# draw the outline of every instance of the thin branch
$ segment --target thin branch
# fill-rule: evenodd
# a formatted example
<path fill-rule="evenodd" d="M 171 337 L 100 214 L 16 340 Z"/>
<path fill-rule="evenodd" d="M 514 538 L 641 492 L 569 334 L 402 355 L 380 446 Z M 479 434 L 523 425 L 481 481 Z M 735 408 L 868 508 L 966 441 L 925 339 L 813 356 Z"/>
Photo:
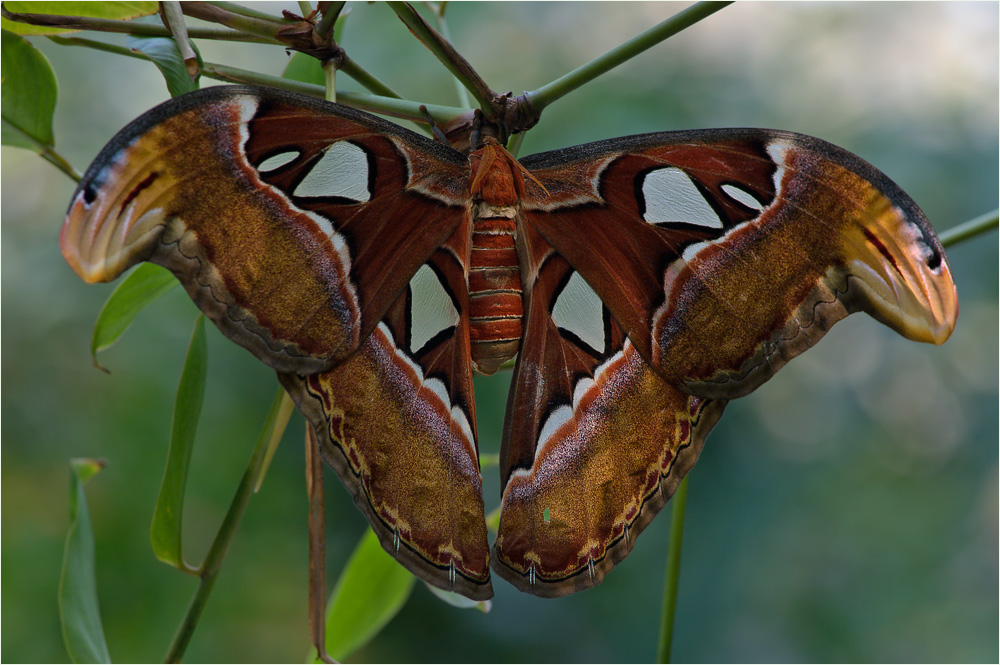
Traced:
<path fill-rule="evenodd" d="M 657 663 L 669 663 L 672 643 L 678 586 L 683 535 L 683 526 L 688 484 L 688 477 L 684 477 L 671 499 L 672 507 L 669 548 L 666 571 L 659 641 L 657 653 Z"/>
<path fill-rule="evenodd" d="M 410 30 L 473 95 L 484 111 L 494 116 L 502 112 L 500 98 L 465 59 L 458 53 L 450 43 L 446 40 L 421 17 L 412 6 L 404 2 L 391 2 L 387 3 Z"/>
<path fill-rule="evenodd" d="M 359 65 L 344 53 L 340 67 L 340 71 L 347 75 L 374 94 L 393 98 L 402 99 L 402 96 Z"/>
<path fill-rule="evenodd" d="M 208 3 L 228 12 L 252 18 L 255 18 L 267 21 L 280 21 L 281 19 L 271 14 L 254 9 L 250 6 L 232 2 L 218 1 L 213 1 Z"/>
<path fill-rule="evenodd" d="M 65 37 L 58 35 L 48 35 L 47 39 L 62 46 L 74 46 L 94 49 L 137 59 L 148 60 L 148 57 L 140 53 L 135 52 L 128 48 L 119 45 L 78 37 Z"/>
<path fill-rule="evenodd" d="M 438 29 L 445 40 L 450 44 L 452 40 L 445 14 L 447 2 L 440 2 L 433 8 L 436 19 L 437 19 Z M 460 105 L 466 108 L 471 108 L 471 104 L 468 96 L 468 92 L 464 85 L 456 78 L 454 80 L 457 94 Z"/>
<path fill-rule="evenodd" d="M 322 67 L 324 74 L 324 80 L 325 96 L 325 100 L 336 103 L 337 99 L 336 83 L 337 63 L 331 59 L 323 63 Z"/>
<path fill-rule="evenodd" d="M 205 63 L 203 74 L 208 77 L 233 82 L 270 86 L 320 98 L 325 98 L 325 87 L 262 74 L 214 63 Z M 337 97 L 339 102 L 356 108 L 410 120 L 420 123 L 426 123 L 426 116 L 420 111 L 421 103 L 387 97 L 350 92 L 340 92 Z M 424 105 L 435 122 L 444 123 L 463 113 L 463 109 L 437 105 Z"/>
<path fill-rule="evenodd" d="M 277 41 L 277 32 L 289 22 L 272 17 L 265 18 L 251 17 L 229 11 L 221 7 L 204 2 L 194 2 L 190 1 L 181 3 L 184 14 L 199 19 L 220 24 L 242 32 Z"/>
<path fill-rule="evenodd" d="M 284 400 L 288 399 L 284 390 L 280 389 L 272 403 L 269 413 L 243 476 L 234 497 L 205 559 L 199 568 L 200 582 L 186 614 L 169 648 L 165 661 L 171 663 L 180 662 L 189 643 L 213 588 L 219 571 L 262 471 L 264 458 L 273 433 L 273 427 L 277 414 L 281 412 Z"/>
<path fill-rule="evenodd" d="M 532 92 L 526 93 L 529 102 L 537 113 L 549 104 L 602 74 L 634 57 L 671 36 L 728 6 L 732 2 L 699 2 L 578 68 L 554 81 Z"/>
<path fill-rule="evenodd" d="M 38 26 L 128 34 L 142 36 L 170 37 L 171 33 L 165 26 L 148 23 L 140 23 L 132 21 L 56 15 L 21 13 L 12 13 L 4 7 L 0 11 L 3 17 L 13 21 Z M 228 29 L 206 28 L 190 28 L 188 32 L 190 38 L 195 38 L 256 43 L 280 43 L 276 40 L 251 35 Z"/>
<path fill-rule="evenodd" d="M 948 247 L 995 229 L 1000 225 L 1000 211 L 994 210 L 951 228 L 939 234 L 939 238 L 943 246 Z"/>
<path fill-rule="evenodd" d="M 326 557 L 325 546 L 326 530 L 324 492 L 323 484 L 324 474 L 318 439 L 312 424 L 306 424 L 305 448 L 307 492 L 309 503 L 308 533 L 309 537 L 309 621 L 312 640 L 320 661 L 327 663 L 335 662 L 329 655 L 326 648 Z"/>
<path fill-rule="evenodd" d="M 331 2 L 322 14 L 322 18 L 316 28 L 316 32 L 321 39 L 325 39 L 331 35 L 334 29 L 336 22 L 340 15 L 346 3 L 342 0 L 337 2 Z"/>

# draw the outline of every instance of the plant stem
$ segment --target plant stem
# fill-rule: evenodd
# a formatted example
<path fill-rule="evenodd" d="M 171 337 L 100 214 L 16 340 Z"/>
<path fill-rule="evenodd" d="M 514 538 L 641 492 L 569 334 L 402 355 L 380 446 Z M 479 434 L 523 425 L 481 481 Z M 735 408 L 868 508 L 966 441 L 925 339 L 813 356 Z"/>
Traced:
<path fill-rule="evenodd" d="M 271 86 L 321 98 L 325 98 L 325 87 L 304 83 L 214 63 L 205 63 L 203 74 L 208 77 L 227 81 Z M 411 120 L 420 123 L 426 123 L 426 116 L 420 111 L 421 103 L 387 97 L 349 92 L 339 92 L 338 96 L 339 102 L 353 107 Z M 436 105 L 424 105 L 436 122 L 445 123 L 465 111 L 459 108 Z"/>
<path fill-rule="evenodd" d="M 241 32 L 251 34 L 278 42 L 276 38 L 279 29 L 288 23 L 280 19 L 270 17 L 266 18 L 251 17 L 235 13 L 206 2 L 183 2 L 182 8 L 185 15 L 223 25 Z"/>
<path fill-rule="evenodd" d="M 552 82 L 532 92 L 526 94 L 537 114 L 549 104 L 595 78 L 686 28 L 728 6 L 732 2 L 699 2 L 567 74 Z"/>
<path fill-rule="evenodd" d="M 347 75 L 374 94 L 386 97 L 401 99 L 401 95 L 379 80 L 373 75 L 359 65 L 348 56 L 345 53 L 340 67 L 340 71 Z"/>
<path fill-rule="evenodd" d="M 454 48 L 450 43 L 446 40 L 421 17 L 412 6 L 404 2 L 387 2 L 390 7 L 410 30 L 465 87 L 476 99 L 482 109 L 492 115 L 500 112 L 498 97 L 474 69 Z"/>
<path fill-rule="evenodd" d="M 958 243 L 984 233 L 992 229 L 997 228 L 1000 223 L 1000 211 L 994 210 L 951 228 L 939 234 L 939 238 L 943 246 L 947 247 Z"/>
<path fill-rule="evenodd" d="M 333 60 L 322 63 L 322 68 L 324 72 L 325 88 L 325 100 L 332 102 L 337 102 L 336 79 L 337 68 Z"/>
<path fill-rule="evenodd" d="M 58 35 L 50 35 L 46 38 L 55 43 L 64 46 L 73 46 L 90 48 L 128 57 L 139 59 L 148 60 L 145 55 L 133 51 L 129 48 L 117 45 L 79 37 L 65 37 Z"/>
<path fill-rule="evenodd" d="M 171 33 L 165 26 L 132 21 L 56 15 L 17 13 L 10 12 L 3 8 L 3 16 L 12 21 L 35 25 L 60 28 L 88 30 L 146 36 L 170 37 Z M 275 39 L 246 34 L 235 30 L 212 28 L 190 28 L 188 32 L 190 38 L 196 38 L 257 43 L 280 43 Z"/>
<path fill-rule="evenodd" d="M 683 526 L 688 484 L 688 478 L 684 477 L 672 498 L 672 506 L 670 536 L 662 610 L 661 625 L 657 655 L 657 662 L 667 664 L 670 660 L 679 577 L 683 532 Z"/>
<path fill-rule="evenodd" d="M 309 504 L 309 619 L 311 636 L 319 661 L 327 663 L 334 662 L 327 652 L 325 623 L 327 595 L 326 588 L 326 560 L 325 545 L 326 529 L 323 481 L 324 475 L 319 443 L 314 429 L 311 424 L 306 424 L 306 475 Z"/>
<path fill-rule="evenodd" d="M 195 79 L 199 73 L 197 57 L 190 42 L 187 27 L 180 4 L 177 0 L 160 2 L 161 11 L 185 64 L 185 68 L 191 78 Z"/>
<path fill-rule="evenodd" d="M 267 21 L 276 21 L 280 19 L 268 13 L 253 9 L 252 7 L 233 2 L 217 1 L 207 3 L 231 13 Z"/>
<path fill-rule="evenodd" d="M 452 40 L 445 15 L 445 11 L 447 6 L 447 2 L 440 2 L 434 10 L 439 32 L 449 44 Z M 456 91 L 460 107 L 471 108 L 471 104 L 468 96 L 468 92 L 464 85 L 458 79 L 454 79 Z"/>
<path fill-rule="evenodd" d="M 275 421 L 281 411 L 285 393 L 279 388 L 249 462 L 233 499 L 206 557 L 199 568 L 200 581 L 196 592 L 167 652 L 165 662 L 172 663 L 180 662 L 189 643 L 212 590 L 221 566 L 262 471 L 266 450 L 274 432 Z"/>
<path fill-rule="evenodd" d="M 337 20 L 343 9 L 345 2 L 340 1 L 336 2 L 332 2 L 323 13 L 322 18 L 317 26 L 316 31 L 318 36 L 325 39 L 333 31 Z"/>

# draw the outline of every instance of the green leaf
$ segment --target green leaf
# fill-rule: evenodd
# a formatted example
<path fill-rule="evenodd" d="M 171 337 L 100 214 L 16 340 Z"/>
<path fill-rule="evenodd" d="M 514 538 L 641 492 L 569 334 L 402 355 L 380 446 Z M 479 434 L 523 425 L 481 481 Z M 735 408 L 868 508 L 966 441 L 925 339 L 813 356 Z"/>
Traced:
<path fill-rule="evenodd" d="M 56 77 L 46 57 L 24 38 L 3 29 L 0 39 L 0 59 L 2 63 L 2 81 L 0 85 L 0 104 L 3 123 L 2 144 L 32 149 L 50 148 L 55 144 L 52 122 L 57 96 Z"/>
<path fill-rule="evenodd" d="M 115 290 L 105 303 L 95 324 L 91 346 L 92 357 L 95 365 L 103 369 L 97 360 L 97 353 L 113 345 L 130 326 L 139 312 L 157 298 L 178 285 L 177 281 L 169 271 L 159 266 L 144 262 L 128 275 Z"/>
<path fill-rule="evenodd" d="M 94 562 L 95 558 L 94 541 L 84 486 L 88 479 L 101 470 L 105 466 L 105 461 L 89 459 L 73 459 L 71 463 L 70 492 L 70 525 L 66 540 L 64 557 L 59 588 L 59 607 L 65 646 L 71 658 L 76 662 L 110 662 L 110 657 L 106 643 L 99 610 Z"/>
<path fill-rule="evenodd" d="M 384 551 L 373 531 L 369 527 L 359 543 L 344 569 L 331 595 L 326 626 L 326 645 L 329 655 L 340 662 L 372 639 L 400 610 L 410 595 L 415 578 Z M 313 650 L 310 657 L 315 663 L 316 654 Z"/>
<path fill-rule="evenodd" d="M 4 3 L 5 8 L 12 13 L 22 13 L 88 17 L 95 18 L 124 20 L 154 14 L 158 11 L 158 2 L 122 2 L 52 1 L 48 2 L 14 1 Z M 75 32 L 75 30 L 30 25 L 4 19 L 0 23 L 3 29 L 20 34 L 47 35 Z"/>
<path fill-rule="evenodd" d="M 203 314 L 199 315 L 196 321 L 178 388 L 173 415 L 168 456 L 163 480 L 158 496 L 150 531 L 152 547 L 156 556 L 162 561 L 183 570 L 193 570 L 184 561 L 182 551 L 182 526 L 183 504 L 190 459 L 204 398 L 207 372 L 207 347 Z"/>
<path fill-rule="evenodd" d="M 325 86 L 325 75 L 319 60 L 313 57 L 300 52 L 297 52 L 291 57 L 282 74 L 282 78 L 321 86 Z"/>
<path fill-rule="evenodd" d="M 198 89 L 198 77 L 192 79 L 187 69 L 183 58 L 174 39 L 167 37 L 152 37 L 131 35 L 126 38 L 126 46 L 133 51 L 141 53 L 151 60 L 160 71 L 166 82 L 169 93 L 173 97 Z M 202 64 L 200 53 L 196 50 L 200 72 Z"/>

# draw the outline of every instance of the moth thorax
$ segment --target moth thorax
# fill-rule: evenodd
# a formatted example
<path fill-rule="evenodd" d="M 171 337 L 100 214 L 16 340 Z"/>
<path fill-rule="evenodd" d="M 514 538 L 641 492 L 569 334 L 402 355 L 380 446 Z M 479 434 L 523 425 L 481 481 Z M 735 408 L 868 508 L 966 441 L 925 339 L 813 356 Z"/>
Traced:
<path fill-rule="evenodd" d="M 494 141 L 490 141 L 470 156 L 471 175 L 470 180 L 470 189 L 474 200 L 480 200 L 495 206 L 513 206 L 525 195 L 523 169 L 510 153 Z"/>
<path fill-rule="evenodd" d="M 469 310 L 471 353 L 474 368 L 481 374 L 492 374 L 506 361 L 517 353 L 523 330 L 522 318 L 523 310 L 519 261 L 514 241 L 515 225 L 512 208 L 506 209 L 480 204 L 476 213 L 488 211 L 496 214 L 510 211 L 510 216 L 481 217 L 477 213 L 474 223 L 469 274 Z"/>

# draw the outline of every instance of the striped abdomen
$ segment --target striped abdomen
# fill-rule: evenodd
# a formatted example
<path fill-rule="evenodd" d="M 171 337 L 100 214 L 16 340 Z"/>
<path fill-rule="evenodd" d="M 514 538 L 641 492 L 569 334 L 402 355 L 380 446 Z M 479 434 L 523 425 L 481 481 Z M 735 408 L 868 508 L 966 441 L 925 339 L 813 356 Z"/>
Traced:
<path fill-rule="evenodd" d="M 519 261 L 514 241 L 515 225 L 513 207 L 496 207 L 485 204 L 479 209 L 489 217 L 475 218 L 474 223 L 469 274 L 469 309 L 471 352 L 474 368 L 482 374 L 493 374 L 501 364 L 517 353 L 523 330 L 522 321 L 523 308 Z"/>

